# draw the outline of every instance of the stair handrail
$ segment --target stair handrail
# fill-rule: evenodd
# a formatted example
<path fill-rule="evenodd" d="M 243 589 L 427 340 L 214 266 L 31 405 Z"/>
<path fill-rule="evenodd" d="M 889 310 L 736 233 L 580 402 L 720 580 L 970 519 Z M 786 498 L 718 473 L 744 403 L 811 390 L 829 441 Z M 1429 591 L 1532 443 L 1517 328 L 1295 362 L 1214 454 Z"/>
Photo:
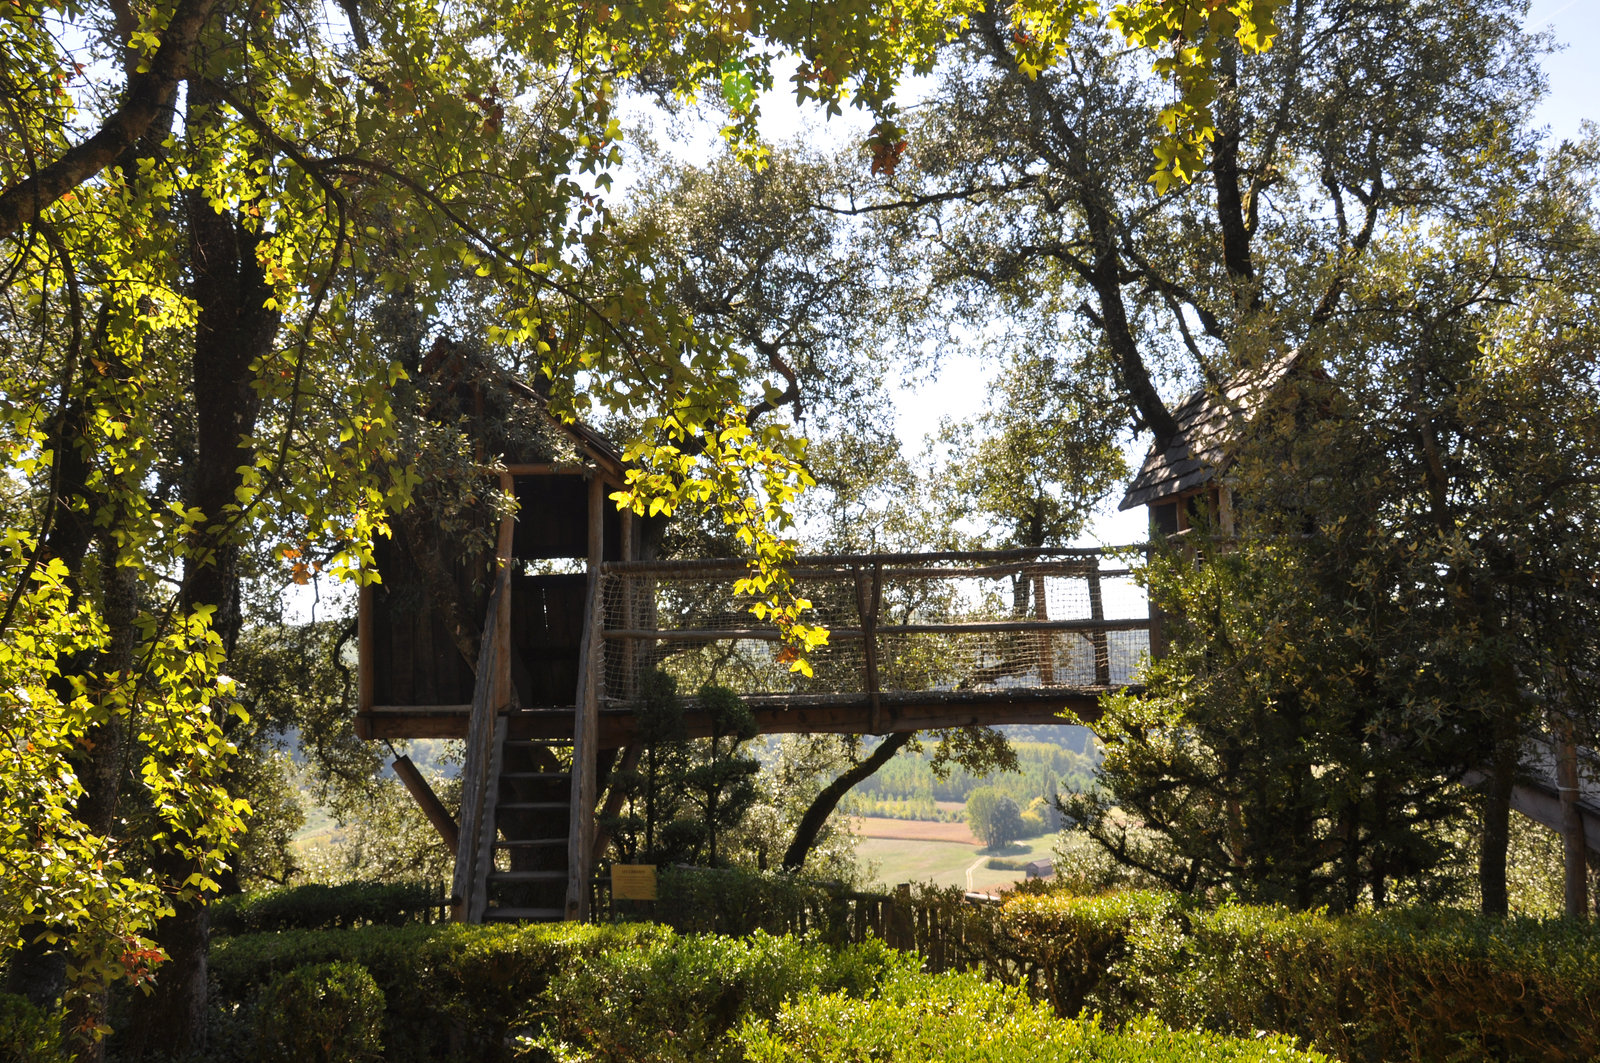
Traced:
<path fill-rule="evenodd" d="M 590 568 L 587 591 L 584 630 L 580 641 L 579 676 L 574 707 L 570 810 L 568 845 L 568 887 L 565 906 L 566 919 L 587 920 L 589 913 L 589 882 L 593 860 L 594 815 L 597 795 L 598 706 L 602 691 L 604 645 L 602 635 L 604 616 L 599 565 Z"/>
<path fill-rule="evenodd" d="M 509 568 L 504 568 L 497 579 L 487 607 L 485 623 L 480 643 L 461 778 L 462 784 L 458 841 L 452 885 L 452 916 L 457 922 L 466 920 L 475 880 L 487 792 L 486 778 L 491 758 L 495 717 L 500 707 L 494 704 L 498 665 L 498 639 L 499 601 L 509 582 Z"/>

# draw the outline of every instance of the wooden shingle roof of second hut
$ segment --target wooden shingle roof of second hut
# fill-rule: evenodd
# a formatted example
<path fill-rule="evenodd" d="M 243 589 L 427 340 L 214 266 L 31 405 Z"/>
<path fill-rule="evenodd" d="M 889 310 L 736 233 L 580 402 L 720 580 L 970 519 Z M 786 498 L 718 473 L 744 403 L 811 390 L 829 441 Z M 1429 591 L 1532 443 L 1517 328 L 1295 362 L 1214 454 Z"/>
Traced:
<path fill-rule="evenodd" d="M 1173 413 L 1179 431 L 1163 446 L 1154 441 L 1139 471 L 1119 504 L 1119 511 L 1148 505 L 1191 491 L 1223 473 L 1230 460 L 1230 447 L 1237 429 L 1259 409 L 1267 395 L 1278 386 L 1299 361 L 1296 351 L 1236 376 L 1219 389 L 1202 388 L 1191 394 Z"/>

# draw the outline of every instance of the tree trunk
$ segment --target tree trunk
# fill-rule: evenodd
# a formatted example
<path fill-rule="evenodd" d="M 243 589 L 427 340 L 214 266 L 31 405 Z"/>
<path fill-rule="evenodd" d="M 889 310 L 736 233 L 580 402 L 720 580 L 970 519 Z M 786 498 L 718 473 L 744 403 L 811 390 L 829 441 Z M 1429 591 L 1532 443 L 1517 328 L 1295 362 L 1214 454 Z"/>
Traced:
<path fill-rule="evenodd" d="M 1479 882 L 1482 913 L 1492 915 L 1506 915 L 1509 908 L 1507 880 L 1507 857 L 1509 845 L 1509 819 L 1511 811 L 1511 797 L 1518 765 L 1517 746 L 1515 742 L 1502 740 L 1496 746 L 1485 792 L 1479 858 Z"/>
<path fill-rule="evenodd" d="M 786 871 L 797 871 L 802 868 L 811 851 L 815 846 L 822 828 L 843 797 L 857 784 L 873 775 L 913 738 L 913 731 L 887 735 L 869 756 L 839 776 L 819 793 L 798 824 L 793 839 L 784 856 L 783 865 Z"/>
<path fill-rule="evenodd" d="M 238 565 L 240 548 L 227 512 L 240 482 L 237 469 L 254 465 L 255 453 L 251 445 L 261 401 L 253 385 L 252 365 L 269 355 L 280 325 L 280 314 L 266 306 L 273 293 L 256 255 L 262 237 L 243 226 L 235 216 L 214 211 L 202 192 L 190 192 L 186 204 L 193 275 L 192 292 L 198 307 L 191 366 L 197 443 L 185 490 L 185 504 L 204 513 L 185 559 L 182 606 L 186 613 L 203 604 L 214 607 L 211 625 L 231 654 L 241 626 Z M 177 904 L 175 914 L 156 926 L 156 939 L 169 955 L 152 995 L 140 1002 L 130 1031 L 130 1056 L 204 1054 L 208 918 L 203 900 Z M 162 877 L 181 882 L 194 870 L 171 848 L 155 860 Z M 189 84 L 190 129 L 203 130 L 192 109 L 212 102 L 198 83 Z"/>
<path fill-rule="evenodd" d="M 1577 758 L 1577 748 L 1571 720 L 1560 716 L 1555 722 L 1557 781 L 1561 816 L 1564 863 L 1564 906 L 1567 917 L 1583 921 L 1588 917 L 1588 886 L 1587 847 L 1581 812 L 1577 804 L 1580 781 Z"/>

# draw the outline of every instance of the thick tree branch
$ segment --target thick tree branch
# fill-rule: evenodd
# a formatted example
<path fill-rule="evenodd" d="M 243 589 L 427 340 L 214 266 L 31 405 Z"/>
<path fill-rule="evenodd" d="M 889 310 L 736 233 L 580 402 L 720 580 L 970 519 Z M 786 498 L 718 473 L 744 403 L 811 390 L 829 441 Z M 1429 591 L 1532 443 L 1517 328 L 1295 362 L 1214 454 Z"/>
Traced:
<path fill-rule="evenodd" d="M 130 79 L 121 105 L 91 138 L 67 150 L 59 158 L 0 193 L 0 239 L 11 235 L 36 221 L 46 208 L 105 168 L 138 142 L 166 105 L 180 81 L 188 72 L 190 58 L 199 34 L 215 4 L 215 0 L 180 0 L 161 44 L 146 71 Z"/>
<path fill-rule="evenodd" d="M 813 848 L 823 825 L 845 795 L 856 785 L 875 773 L 912 739 L 914 732 L 901 732 L 886 736 L 869 756 L 833 780 L 814 800 L 797 826 L 794 837 L 784 856 L 783 865 L 785 870 L 796 871 L 802 867 Z"/>
<path fill-rule="evenodd" d="M 1253 309 L 1259 306 L 1260 296 L 1254 285 L 1255 272 L 1240 185 L 1239 149 L 1242 125 L 1238 79 L 1238 46 L 1234 41 L 1224 45 L 1219 62 L 1222 75 L 1217 130 L 1213 155 L 1213 172 L 1217 218 L 1221 236 L 1224 266 L 1236 289 L 1236 298 L 1247 293 L 1248 306 Z"/>
<path fill-rule="evenodd" d="M 997 65 L 1025 97 L 1035 128 L 1050 135 L 1036 138 L 1035 147 L 1047 161 L 1063 170 L 1076 188 L 1094 254 L 1089 282 L 1101 303 L 1096 318 L 1116 359 L 1115 376 L 1142 420 L 1163 447 L 1178 431 L 1178 426 L 1153 383 L 1132 330 L 1121 289 L 1121 268 L 1116 227 L 1108 199 L 1091 167 L 1082 138 L 1077 135 L 1048 97 L 1045 81 L 1025 74 L 1000 29 L 1004 16 L 996 3 L 990 2 L 982 18 L 975 20 L 976 32 Z"/>
<path fill-rule="evenodd" d="M 1037 176 L 1028 175 L 1016 181 L 988 184 L 972 184 L 963 188 L 934 193 L 927 193 L 886 201 L 875 202 L 858 206 L 852 201 L 850 207 L 840 207 L 818 201 L 812 204 L 815 209 L 832 214 L 851 216 L 906 209 L 912 209 L 954 201 L 963 201 L 983 196 L 995 196 L 1037 187 L 1039 183 Z"/>

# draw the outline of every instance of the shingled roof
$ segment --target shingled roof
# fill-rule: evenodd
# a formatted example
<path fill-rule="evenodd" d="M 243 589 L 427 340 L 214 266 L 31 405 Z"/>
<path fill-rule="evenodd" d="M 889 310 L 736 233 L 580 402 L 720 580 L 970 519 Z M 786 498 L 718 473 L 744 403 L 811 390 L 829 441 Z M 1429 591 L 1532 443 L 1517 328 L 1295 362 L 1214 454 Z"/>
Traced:
<path fill-rule="evenodd" d="M 1119 511 L 1147 505 L 1188 492 L 1222 473 L 1231 459 L 1228 449 L 1237 427 L 1248 420 L 1300 359 L 1297 350 L 1259 368 L 1239 373 L 1220 390 L 1201 388 L 1186 398 L 1173 414 L 1179 430 L 1163 447 L 1153 442 L 1137 476 L 1130 485 L 1119 506 Z"/>
<path fill-rule="evenodd" d="M 498 455 L 508 464 L 560 464 L 593 461 L 614 476 L 620 476 L 624 467 L 620 448 L 602 433 L 581 421 L 563 419 L 551 409 L 549 399 L 498 362 L 487 349 L 476 343 L 438 339 L 421 363 L 420 376 L 427 390 L 430 417 L 443 423 L 461 423 L 488 454 Z"/>

